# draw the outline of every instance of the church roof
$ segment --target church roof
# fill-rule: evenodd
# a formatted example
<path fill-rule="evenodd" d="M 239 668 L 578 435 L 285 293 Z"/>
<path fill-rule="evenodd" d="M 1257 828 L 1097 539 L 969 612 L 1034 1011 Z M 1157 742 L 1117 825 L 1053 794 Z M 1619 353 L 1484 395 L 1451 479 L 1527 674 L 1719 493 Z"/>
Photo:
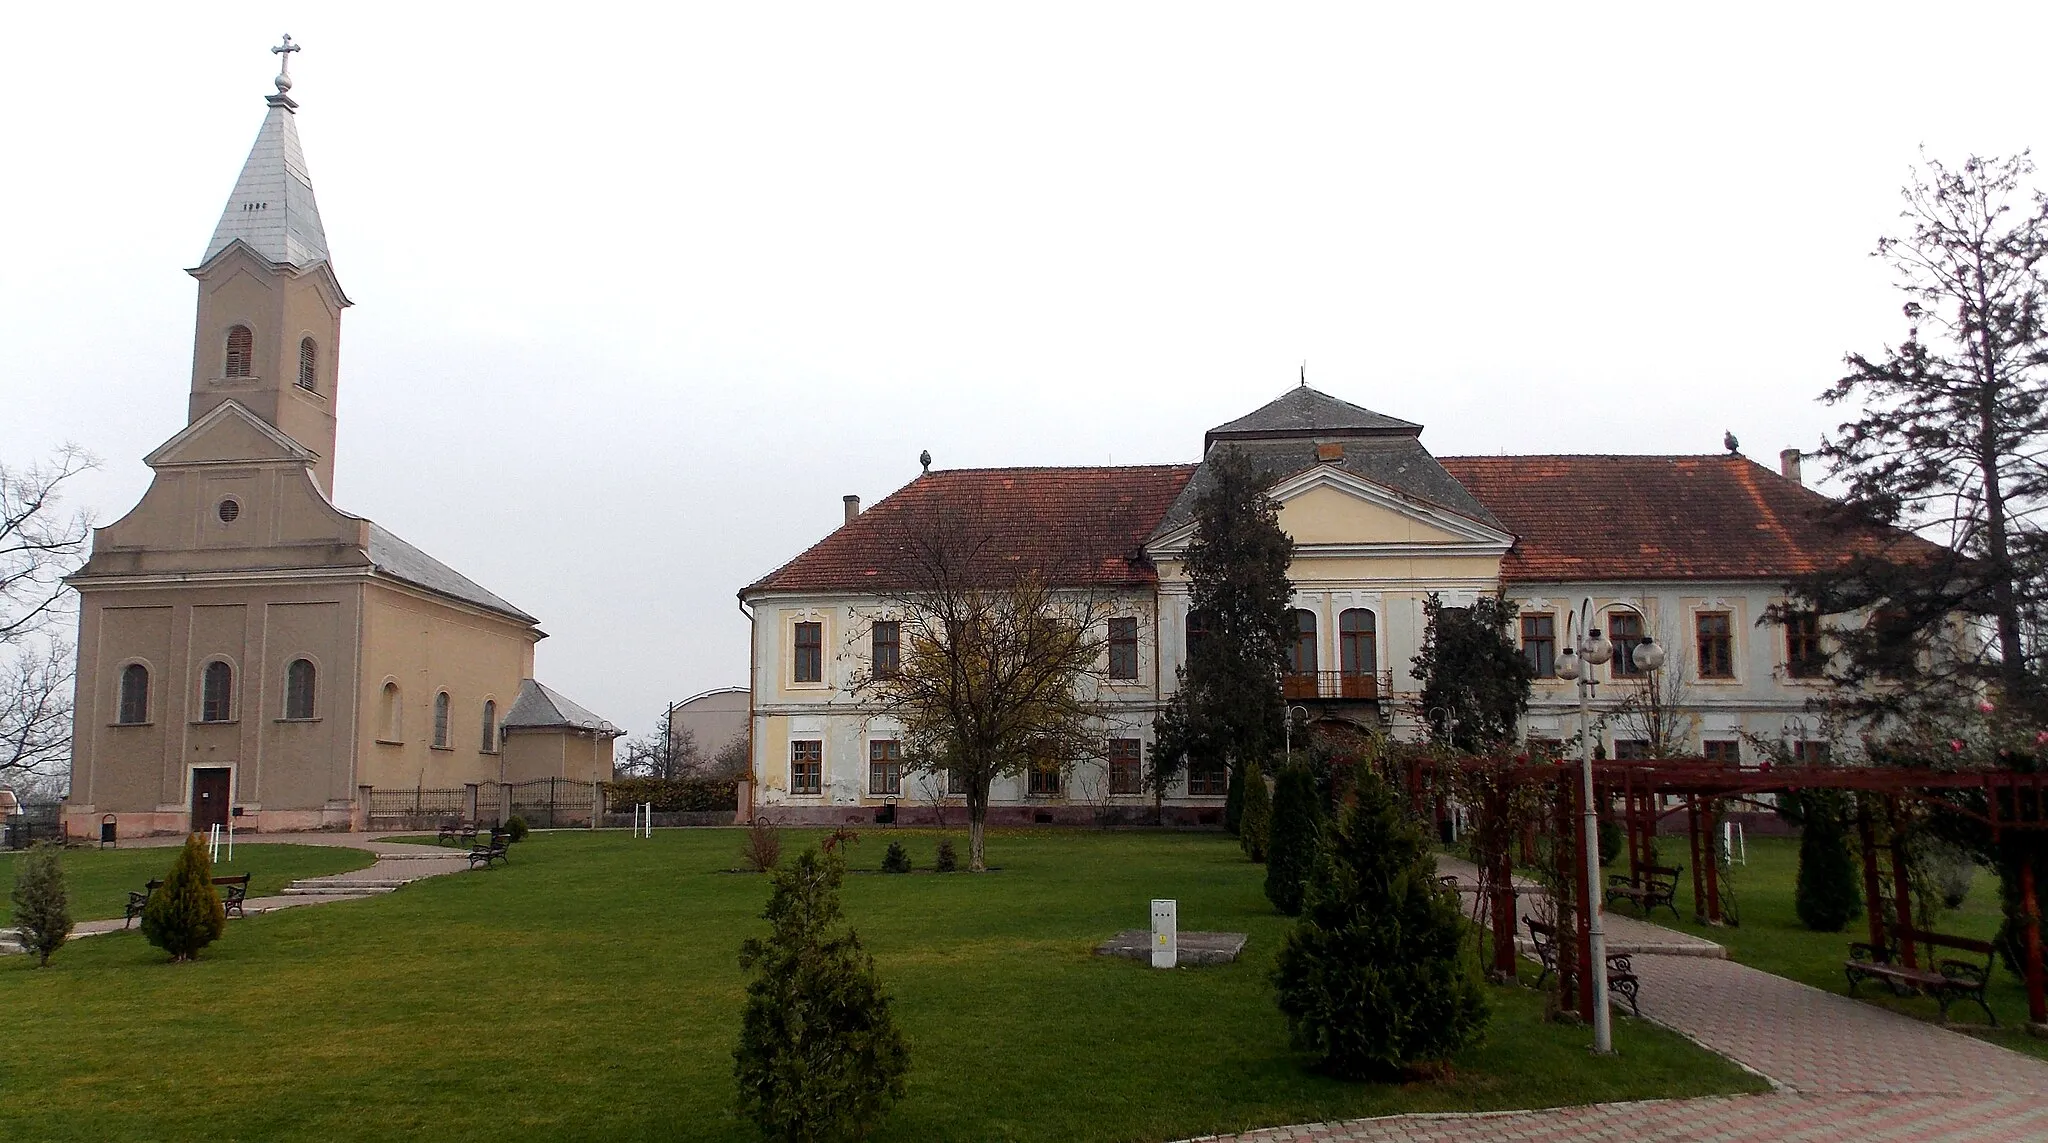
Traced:
<path fill-rule="evenodd" d="M 1208 431 L 1205 438 L 1204 450 L 1220 440 L 1255 440 L 1372 435 L 1416 436 L 1423 430 L 1421 425 L 1381 414 L 1302 385 L 1252 412 Z"/>
<path fill-rule="evenodd" d="M 518 696 L 503 720 L 502 726 L 505 730 L 566 728 L 596 731 L 612 738 L 626 733 L 613 724 L 536 680 L 522 679 Z"/>
<path fill-rule="evenodd" d="M 538 623 L 536 619 L 375 523 L 369 525 L 370 541 L 367 552 L 377 571 L 410 584 L 500 613 L 529 624 Z"/>
<path fill-rule="evenodd" d="M 1051 467 L 943 470 L 927 472 L 861 514 L 788 563 L 741 591 L 742 597 L 766 591 L 900 591 L 916 587 L 919 534 L 959 519 L 988 541 L 976 543 L 971 562 L 987 576 L 999 577 L 1025 567 L 1040 572 L 1056 585 L 1105 587 L 1156 584 L 1158 575 L 1142 551 L 1146 537 L 1195 469 L 1190 465 Z"/>
<path fill-rule="evenodd" d="M 1945 550 L 1911 533 L 1890 529 L 1837 527 L 1829 518 L 1834 500 L 1738 455 L 1607 455 L 1444 456 L 1440 464 L 1500 518 L 1518 540 L 1501 564 L 1506 581 L 1761 579 L 1781 581 L 1838 565 L 1854 556 L 1888 550 L 1894 557 L 1931 556 Z"/>
<path fill-rule="evenodd" d="M 326 239 L 296 126 L 293 102 L 284 94 L 269 97 L 270 108 L 200 263 L 204 265 L 239 240 L 264 259 L 302 269 L 330 260 Z"/>

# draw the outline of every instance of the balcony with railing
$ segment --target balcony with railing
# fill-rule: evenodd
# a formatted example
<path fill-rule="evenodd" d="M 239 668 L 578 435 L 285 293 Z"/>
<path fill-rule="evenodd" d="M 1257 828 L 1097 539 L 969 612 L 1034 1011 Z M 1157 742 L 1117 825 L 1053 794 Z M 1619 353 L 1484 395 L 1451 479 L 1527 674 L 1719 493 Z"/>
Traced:
<path fill-rule="evenodd" d="M 1327 670 L 1312 672 L 1282 674 L 1283 694 L 1287 701 L 1375 701 L 1392 695 L 1392 671 L 1376 673 L 1361 671 Z"/>

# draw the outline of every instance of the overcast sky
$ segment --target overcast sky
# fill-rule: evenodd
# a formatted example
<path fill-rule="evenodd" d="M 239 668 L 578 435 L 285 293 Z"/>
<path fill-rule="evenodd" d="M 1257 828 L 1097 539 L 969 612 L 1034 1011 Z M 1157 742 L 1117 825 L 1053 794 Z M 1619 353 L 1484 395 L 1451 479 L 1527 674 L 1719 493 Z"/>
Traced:
<path fill-rule="evenodd" d="M 636 733 L 653 727 L 665 702 L 746 679 L 746 630 L 734 593 L 829 532 L 849 491 L 872 503 L 915 475 L 920 448 L 941 467 L 1193 461 L 1204 430 L 1278 396 L 1298 374 L 1332 394 L 1422 424 L 1434 453 L 1717 452 L 1725 429 L 1766 464 L 1844 419 L 1814 400 L 1850 351 L 1900 336 L 1899 300 L 1869 250 L 1897 225 L 1898 189 L 1917 154 L 2010 153 L 2040 141 L 2044 5 L 1838 6 L 1303 5 L 492 5 L 268 3 L 33 5 L 10 14 L 0 83 L 2 460 L 21 464 L 73 440 L 105 460 L 77 497 L 107 523 L 134 505 L 150 476 L 139 458 L 184 425 L 197 263 L 262 119 L 281 31 L 299 41 L 293 97 L 338 276 L 356 304 L 343 320 L 336 497 L 542 618 L 539 677 Z"/>

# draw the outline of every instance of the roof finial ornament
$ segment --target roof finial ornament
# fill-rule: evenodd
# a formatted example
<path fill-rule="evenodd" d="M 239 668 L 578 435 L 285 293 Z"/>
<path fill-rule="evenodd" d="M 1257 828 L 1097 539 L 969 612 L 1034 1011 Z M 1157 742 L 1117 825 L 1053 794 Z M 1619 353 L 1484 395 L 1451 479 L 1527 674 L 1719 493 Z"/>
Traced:
<path fill-rule="evenodd" d="M 289 55 L 302 50 L 301 46 L 293 43 L 291 36 L 287 33 L 282 36 L 282 43 L 269 49 L 280 56 L 280 72 L 274 82 L 280 95 L 286 95 L 293 85 L 289 75 Z"/>
<path fill-rule="evenodd" d="M 919 458 L 922 468 L 925 473 L 929 472 L 932 461 L 932 457 L 928 449 L 922 450 Z"/>
<path fill-rule="evenodd" d="M 1304 358 L 1300 368 L 1300 387 L 1306 389 L 1305 369 L 1306 363 Z"/>

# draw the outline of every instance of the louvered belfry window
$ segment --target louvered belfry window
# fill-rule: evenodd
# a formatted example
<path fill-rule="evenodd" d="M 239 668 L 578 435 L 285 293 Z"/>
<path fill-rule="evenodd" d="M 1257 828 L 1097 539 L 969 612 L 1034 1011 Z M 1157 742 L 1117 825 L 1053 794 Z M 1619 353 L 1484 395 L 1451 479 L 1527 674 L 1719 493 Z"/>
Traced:
<path fill-rule="evenodd" d="M 224 376 L 228 378 L 245 378 L 252 375 L 253 337 L 250 329 L 243 325 L 234 325 L 227 331 Z"/>
<path fill-rule="evenodd" d="M 317 386 L 317 344 L 311 337 L 303 338 L 300 345 L 299 370 L 297 385 L 308 390 L 315 390 Z"/>

